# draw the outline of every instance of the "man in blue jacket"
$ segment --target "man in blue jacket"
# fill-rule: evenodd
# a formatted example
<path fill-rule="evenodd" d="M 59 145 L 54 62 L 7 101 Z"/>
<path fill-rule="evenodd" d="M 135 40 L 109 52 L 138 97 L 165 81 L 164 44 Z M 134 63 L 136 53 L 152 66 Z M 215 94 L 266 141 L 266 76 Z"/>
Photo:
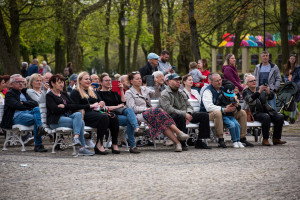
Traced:
<path fill-rule="evenodd" d="M 33 59 L 32 63 L 27 70 L 27 76 L 30 76 L 35 73 L 39 73 L 38 70 L 38 59 L 34 58 L 36 59 Z"/>

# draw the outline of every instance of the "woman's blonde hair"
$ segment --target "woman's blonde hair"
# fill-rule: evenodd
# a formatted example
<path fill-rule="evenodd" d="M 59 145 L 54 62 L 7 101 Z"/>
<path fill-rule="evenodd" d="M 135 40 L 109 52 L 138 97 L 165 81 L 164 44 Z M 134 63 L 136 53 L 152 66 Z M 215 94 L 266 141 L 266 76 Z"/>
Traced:
<path fill-rule="evenodd" d="M 28 85 L 29 88 L 33 89 L 32 82 L 38 78 L 38 77 L 42 78 L 40 79 L 43 80 L 43 78 L 41 74 L 35 73 L 31 75 L 29 80 Z"/>
<path fill-rule="evenodd" d="M 97 97 L 92 87 L 90 85 L 87 90 L 88 92 L 88 94 L 86 93 L 84 88 L 81 86 L 80 82 L 85 75 L 86 75 L 90 76 L 88 72 L 80 72 L 77 79 L 77 89 L 80 94 L 80 95 L 82 99 L 84 98 L 88 99 L 89 97 L 89 96 L 93 98 L 97 98 Z"/>
<path fill-rule="evenodd" d="M 226 55 L 224 64 L 222 65 L 230 65 L 230 62 L 229 61 L 232 56 L 234 56 L 234 54 L 230 54 Z"/>

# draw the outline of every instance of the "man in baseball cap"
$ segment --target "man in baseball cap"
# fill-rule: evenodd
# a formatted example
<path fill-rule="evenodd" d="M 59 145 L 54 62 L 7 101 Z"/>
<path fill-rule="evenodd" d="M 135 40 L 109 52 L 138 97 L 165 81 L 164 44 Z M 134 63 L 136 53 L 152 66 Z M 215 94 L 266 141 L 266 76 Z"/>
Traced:
<path fill-rule="evenodd" d="M 153 72 L 158 71 L 158 67 L 157 69 L 158 64 L 158 60 L 159 56 L 157 54 L 153 53 L 149 53 L 147 57 L 148 61 L 142 68 L 141 67 L 139 71 L 140 73 L 142 78 L 147 75 L 152 75 Z"/>

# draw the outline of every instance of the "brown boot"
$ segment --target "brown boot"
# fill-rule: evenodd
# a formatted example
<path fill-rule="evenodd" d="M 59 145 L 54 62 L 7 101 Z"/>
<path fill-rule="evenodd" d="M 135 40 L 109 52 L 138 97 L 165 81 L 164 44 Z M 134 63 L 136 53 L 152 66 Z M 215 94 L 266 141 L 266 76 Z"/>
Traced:
<path fill-rule="evenodd" d="M 285 141 L 283 141 L 279 139 L 273 138 L 273 145 L 284 144 L 287 142 Z"/>
<path fill-rule="evenodd" d="M 268 140 L 268 138 L 263 138 L 262 145 L 265 146 L 271 146 L 271 145 Z"/>

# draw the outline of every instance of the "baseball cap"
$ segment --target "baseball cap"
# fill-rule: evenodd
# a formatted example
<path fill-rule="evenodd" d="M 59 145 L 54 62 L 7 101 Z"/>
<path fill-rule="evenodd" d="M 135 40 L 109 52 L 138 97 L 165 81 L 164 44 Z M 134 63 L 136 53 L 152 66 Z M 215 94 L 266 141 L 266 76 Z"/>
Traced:
<path fill-rule="evenodd" d="M 69 81 L 77 81 L 77 76 L 78 78 L 77 74 L 72 74 L 69 79 Z"/>
<path fill-rule="evenodd" d="M 234 94 L 235 86 L 236 85 L 231 84 L 227 84 L 223 86 L 223 91 L 225 96 L 230 97 L 235 97 L 235 92 Z"/>
<path fill-rule="evenodd" d="M 159 57 L 157 54 L 153 53 L 149 53 L 147 57 L 148 61 L 150 59 L 158 59 Z"/>
<path fill-rule="evenodd" d="M 168 76 L 168 80 L 177 79 L 183 80 L 182 79 L 178 74 L 174 73 Z"/>

